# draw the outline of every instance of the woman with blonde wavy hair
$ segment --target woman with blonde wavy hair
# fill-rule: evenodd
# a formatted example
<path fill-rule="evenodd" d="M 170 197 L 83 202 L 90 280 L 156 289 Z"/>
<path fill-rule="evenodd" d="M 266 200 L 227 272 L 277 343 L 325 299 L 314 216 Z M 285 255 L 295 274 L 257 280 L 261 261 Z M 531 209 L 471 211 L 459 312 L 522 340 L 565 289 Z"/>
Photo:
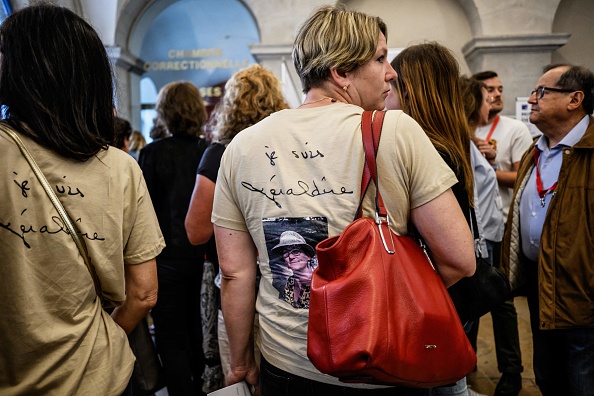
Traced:
<path fill-rule="evenodd" d="M 187 234 L 190 242 L 196 245 L 207 244 L 207 259 L 214 264 L 213 272 L 218 272 L 218 261 L 213 232 L 213 227 L 210 219 L 214 200 L 214 190 L 221 159 L 226 147 L 237 134 L 273 113 L 288 107 L 282 93 L 280 80 L 269 70 L 258 64 L 254 64 L 235 73 L 227 82 L 222 100 L 216 107 L 212 117 L 214 121 L 214 140 L 206 150 L 198 168 L 195 186 L 185 223 Z M 203 307 L 203 316 L 211 316 L 205 315 L 204 310 L 218 312 L 218 334 L 219 354 L 224 375 L 229 369 L 229 346 L 220 305 L 219 289 L 217 287 L 217 307 Z M 257 327 L 257 318 L 254 323 Z"/>
<path fill-rule="evenodd" d="M 274 112 L 289 108 L 283 96 L 279 79 L 268 69 L 258 64 L 254 64 L 237 72 L 226 82 L 224 97 L 215 112 L 214 118 L 215 124 L 215 141 L 226 146 L 241 131 L 253 125 Z"/>
<path fill-rule="evenodd" d="M 273 113 L 289 107 L 284 98 L 282 93 L 280 80 L 269 70 L 258 64 L 254 64 L 235 73 L 226 83 L 224 96 L 216 108 L 213 117 L 215 130 L 214 135 L 214 140 L 207 149 L 199 166 L 192 198 L 185 222 L 186 229 L 190 242 L 195 245 L 207 243 L 213 235 L 213 228 L 210 219 L 214 194 L 214 189 L 221 157 L 226 147 L 239 132 L 253 125 Z M 212 258 L 216 260 L 216 255 Z"/>

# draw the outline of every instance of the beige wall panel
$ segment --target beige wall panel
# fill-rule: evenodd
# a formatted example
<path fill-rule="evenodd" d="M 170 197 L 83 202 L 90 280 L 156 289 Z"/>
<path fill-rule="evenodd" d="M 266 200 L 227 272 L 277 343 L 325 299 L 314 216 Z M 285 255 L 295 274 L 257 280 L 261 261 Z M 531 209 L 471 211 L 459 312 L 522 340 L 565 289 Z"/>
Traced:
<path fill-rule="evenodd" d="M 477 35 L 500 35 L 507 34 L 511 35 L 526 34 L 551 33 L 554 15 L 560 0 L 474 0 L 481 19 L 482 31 Z"/>
<path fill-rule="evenodd" d="M 272 45 L 293 43 L 297 31 L 299 27 L 317 7 L 324 5 L 336 3 L 331 1 L 317 0 L 243 0 L 244 4 L 250 9 L 255 19 L 259 29 L 261 37 L 261 44 L 266 45 Z"/>
<path fill-rule="evenodd" d="M 470 26 L 464 11 L 456 0 L 349 0 L 344 2 L 348 8 L 374 15 L 380 16 L 388 26 L 388 47 L 393 48 L 402 48 L 427 41 L 436 41 L 450 48 L 454 53 L 459 63 L 463 74 L 469 74 L 469 68 L 461 51 L 462 46 L 472 38 Z"/>
<path fill-rule="evenodd" d="M 552 63 L 570 63 L 584 66 L 594 71 L 594 0 L 562 0 L 556 13 L 553 25 L 553 33 L 571 33 L 571 36 L 567 44 L 553 53 Z"/>

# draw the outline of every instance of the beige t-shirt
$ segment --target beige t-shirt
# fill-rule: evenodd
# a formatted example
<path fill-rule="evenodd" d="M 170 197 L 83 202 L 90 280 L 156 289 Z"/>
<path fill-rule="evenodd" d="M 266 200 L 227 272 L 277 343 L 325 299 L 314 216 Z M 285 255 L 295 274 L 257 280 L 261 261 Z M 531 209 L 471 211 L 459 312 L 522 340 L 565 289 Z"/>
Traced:
<path fill-rule="evenodd" d="M 133 368 L 134 358 L 125 333 L 100 306 L 90 274 L 56 210 L 13 140 L 0 131 L 0 149 L 2 160 L 0 171 L 0 332 L 0 395 L 40 394 L 47 395 L 120 395 L 127 384 Z M 83 234 L 105 296 L 117 306 L 125 299 L 124 265 L 140 264 L 157 256 L 165 246 L 141 171 L 133 158 L 124 152 L 111 147 L 83 163 L 63 158 L 37 144 L 29 138 L 20 136 L 73 220 Z"/>
<path fill-rule="evenodd" d="M 318 265 L 313 250 L 320 240 L 340 233 L 354 218 L 360 198 L 360 186 L 364 159 L 361 132 L 361 107 L 338 103 L 329 106 L 300 110 L 283 110 L 238 134 L 225 151 L 217 179 L 212 220 L 218 226 L 249 232 L 258 250 L 262 276 L 256 308 L 260 315 L 261 351 L 270 364 L 296 375 L 324 382 L 344 385 L 335 378 L 319 373 L 307 358 L 307 336 L 309 283 L 296 290 L 292 289 L 297 278 L 306 276 Z M 453 173 L 443 161 L 417 123 L 400 111 L 389 111 L 385 118 L 377 159 L 380 188 L 389 213 L 392 227 L 398 234 L 406 234 L 411 208 L 419 207 L 437 197 L 457 182 Z M 366 198 L 364 215 L 371 216 L 371 204 L 375 189 L 371 188 Z M 303 259 L 298 265 L 297 258 L 300 254 Z M 286 288 L 292 291 L 287 298 Z"/>

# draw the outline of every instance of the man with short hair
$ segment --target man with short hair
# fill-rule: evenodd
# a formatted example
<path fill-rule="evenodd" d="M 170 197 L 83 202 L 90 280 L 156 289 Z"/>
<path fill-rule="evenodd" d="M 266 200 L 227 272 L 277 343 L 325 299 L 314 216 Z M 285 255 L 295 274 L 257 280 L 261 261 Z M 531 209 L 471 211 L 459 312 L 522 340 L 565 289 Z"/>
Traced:
<path fill-rule="evenodd" d="M 521 156 L 531 144 L 532 140 L 529 129 L 522 121 L 499 115 L 503 108 L 503 85 L 497 74 L 493 71 L 484 71 L 471 76 L 475 79 L 484 83 L 491 98 L 491 107 L 487 124 L 479 126 L 476 131 L 476 137 L 485 140 L 493 145 L 497 153 L 495 161 L 497 177 L 503 202 L 503 215 L 507 217 L 511 197 Z"/>
<path fill-rule="evenodd" d="M 496 173 L 502 205 L 502 211 L 505 220 L 507 216 L 520 159 L 533 141 L 526 125 L 522 122 L 499 114 L 503 109 L 503 86 L 497 74 L 493 71 L 485 71 L 472 76 L 484 83 L 491 97 L 491 108 L 489 114 L 488 123 L 477 128 L 475 136 L 492 144 L 497 153 L 494 166 Z M 498 368 L 502 375 L 495 391 L 495 396 L 517 396 L 522 386 L 521 372 L 523 371 L 519 341 L 517 313 L 512 298 L 499 305 L 491 311 L 492 318 Z M 500 254 L 501 244 L 497 243 L 493 250 L 493 263 L 498 266 L 500 262 Z M 474 333 L 478 332 L 478 320 Z"/>
<path fill-rule="evenodd" d="M 524 286 L 528 298 L 534 349 L 533 363 L 536 382 L 543 395 L 594 395 L 594 246 L 592 239 L 594 232 L 594 137 L 594 73 L 583 67 L 566 65 L 545 69 L 528 101 L 531 106 L 530 120 L 544 133 L 522 158 L 514 191 L 504 241 L 502 262 L 514 290 Z"/>

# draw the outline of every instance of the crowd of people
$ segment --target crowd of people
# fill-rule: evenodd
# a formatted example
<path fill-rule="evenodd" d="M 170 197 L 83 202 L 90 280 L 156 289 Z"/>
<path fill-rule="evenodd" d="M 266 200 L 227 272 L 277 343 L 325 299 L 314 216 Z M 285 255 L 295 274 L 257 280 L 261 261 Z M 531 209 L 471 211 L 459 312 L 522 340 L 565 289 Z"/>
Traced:
<path fill-rule="evenodd" d="M 436 41 L 407 46 L 389 62 L 387 25 L 380 18 L 334 5 L 317 8 L 296 33 L 292 58 L 303 87 L 304 103 L 292 110 L 283 97 L 281 83 L 272 71 L 256 64 L 233 73 L 210 117 L 197 87 L 182 80 L 167 84 L 158 92 L 151 144 L 115 112 L 111 65 L 99 36 L 84 20 L 66 8 L 38 4 L 13 13 L 0 27 L 0 102 L 6 116 L 0 123 L 0 151 L 5 164 L 0 170 L 4 198 L 0 202 L 0 394 L 137 395 L 131 378 L 135 359 L 126 336 L 150 314 L 169 396 L 201 395 L 244 380 L 257 395 L 473 395 L 464 378 L 445 387 L 409 388 L 346 382 L 318 371 L 307 357 L 307 334 L 311 279 L 318 265 L 315 244 L 341 232 L 358 213 L 364 156 L 361 138 L 361 116 L 364 110 L 386 111 L 376 162 L 391 229 L 403 236 L 414 232 L 425 241 L 438 274 L 447 287 L 474 273 L 478 257 L 505 271 L 515 296 L 527 295 L 533 343 L 535 380 L 543 395 L 594 395 L 594 264 L 592 176 L 594 169 L 594 73 L 583 67 L 566 64 L 546 65 L 529 98 L 530 120 L 543 134 L 533 138 L 525 124 L 503 115 L 503 85 L 497 73 L 489 70 L 465 77 L 452 51 Z M 495 396 L 517 396 L 523 386 L 517 315 L 512 297 L 491 310 L 500 381 Z M 23 142 L 75 224 L 83 242 L 76 245 L 19 142 Z M 462 324 L 476 352 L 478 319 Z M 362 201 L 362 215 L 373 217 L 375 204 L 370 193 Z M 206 124 L 214 133 L 204 136 Z"/>

